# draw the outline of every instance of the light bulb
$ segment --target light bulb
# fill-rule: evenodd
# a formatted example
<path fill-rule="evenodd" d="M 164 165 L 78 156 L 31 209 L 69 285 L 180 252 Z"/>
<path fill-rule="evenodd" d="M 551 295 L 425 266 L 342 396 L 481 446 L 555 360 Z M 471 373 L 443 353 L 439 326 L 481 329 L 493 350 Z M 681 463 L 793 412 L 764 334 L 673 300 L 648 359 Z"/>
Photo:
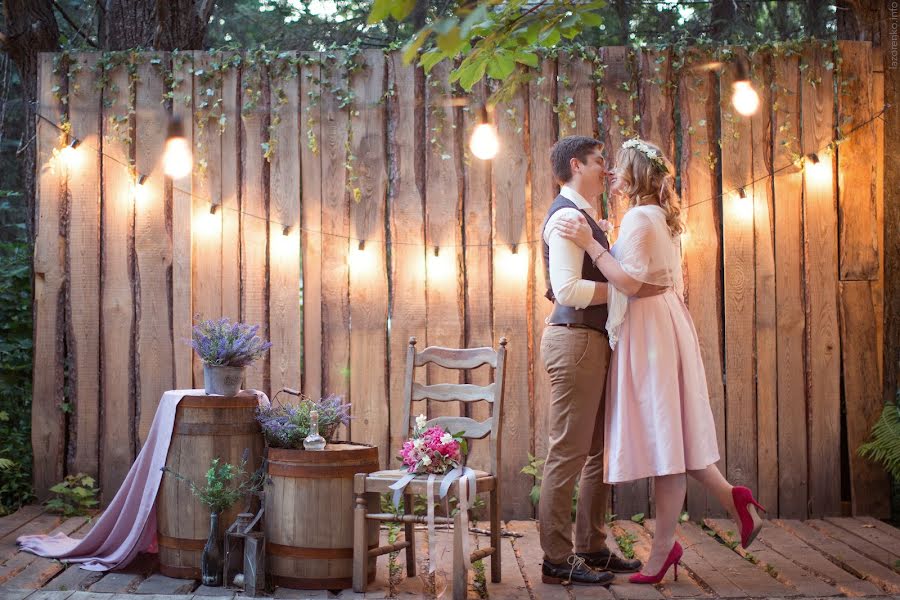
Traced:
<path fill-rule="evenodd" d="M 737 112 L 744 116 L 750 116 L 756 113 L 760 103 L 759 96 L 748 80 L 738 80 L 733 83 L 733 90 L 732 103 Z"/>
<path fill-rule="evenodd" d="M 356 246 L 350 248 L 348 256 L 348 263 L 351 269 L 358 272 L 367 272 L 373 270 L 375 265 L 375 258 L 373 253 L 366 250 L 364 241 Z"/>
<path fill-rule="evenodd" d="M 442 279 L 448 276 L 451 271 L 451 256 L 449 252 L 445 252 L 441 253 L 439 247 L 435 247 L 433 252 L 429 252 L 427 258 L 427 277 L 430 279 Z"/>
<path fill-rule="evenodd" d="M 191 172 L 193 161 L 191 150 L 184 134 L 184 126 L 180 117 L 174 116 L 169 121 L 163 159 L 164 173 L 174 179 L 179 179 Z"/>
<path fill-rule="evenodd" d="M 133 194 L 136 205 L 143 205 L 148 201 L 149 192 L 145 184 L 147 177 L 144 175 L 140 175 L 135 181 L 133 185 Z"/>
<path fill-rule="evenodd" d="M 470 149 L 474 156 L 483 160 L 488 160 L 492 159 L 497 155 L 499 148 L 499 141 L 496 129 L 492 124 L 486 123 L 481 123 L 475 127 L 470 139 Z"/>
<path fill-rule="evenodd" d="M 804 168 L 807 175 L 817 182 L 830 181 L 832 177 L 830 161 L 822 160 L 815 154 L 809 154 L 804 162 Z"/>
<path fill-rule="evenodd" d="M 520 249 L 517 245 L 513 245 L 507 253 L 502 257 L 503 270 L 507 277 L 519 278 L 528 272 L 529 253 Z"/>
<path fill-rule="evenodd" d="M 81 141 L 76 138 L 59 151 L 59 156 L 67 168 L 75 168 L 81 165 L 82 160 L 82 156 L 81 152 L 78 148 Z"/>
<path fill-rule="evenodd" d="M 192 153 L 185 137 L 174 137 L 167 140 L 164 153 L 164 170 L 167 175 L 174 179 L 179 179 L 187 175 L 191 172 L 192 164 Z"/>

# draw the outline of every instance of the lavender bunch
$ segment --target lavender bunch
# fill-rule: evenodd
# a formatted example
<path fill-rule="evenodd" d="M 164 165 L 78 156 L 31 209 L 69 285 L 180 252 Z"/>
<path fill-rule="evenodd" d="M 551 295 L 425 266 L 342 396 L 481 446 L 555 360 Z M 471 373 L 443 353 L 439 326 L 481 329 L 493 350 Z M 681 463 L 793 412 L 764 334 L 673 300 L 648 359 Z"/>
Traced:
<path fill-rule="evenodd" d="M 332 394 L 315 402 L 305 396 L 301 396 L 301 402 L 296 405 L 273 404 L 270 408 L 257 408 L 257 417 L 268 445 L 276 448 L 299 449 L 303 447 L 303 441 L 309 433 L 310 425 L 310 412 L 315 409 L 319 415 L 319 432 L 329 443 L 340 424 L 348 425 L 350 421 L 350 404 L 344 404 L 341 396 Z"/>
<path fill-rule="evenodd" d="M 263 355 L 273 344 L 263 340 L 257 335 L 259 325 L 252 326 L 238 322 L 232 323 L 227 317 L 217 320 L 206 320 L 193 327 L 191 345 L 204 363 L 214 366 L 222 366 L 243 367 L 252 363 Z"/>

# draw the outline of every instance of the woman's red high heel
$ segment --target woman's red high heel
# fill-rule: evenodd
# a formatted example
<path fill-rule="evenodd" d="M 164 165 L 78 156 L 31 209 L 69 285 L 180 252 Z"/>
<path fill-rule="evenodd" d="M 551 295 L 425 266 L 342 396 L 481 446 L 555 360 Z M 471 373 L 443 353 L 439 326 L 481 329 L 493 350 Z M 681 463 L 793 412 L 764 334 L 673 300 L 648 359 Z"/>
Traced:
<path fill-rule="evenodd" d="M 639 584 L 654 584 L 658 583 L 662 580 L 670 566 L 674 565 L 674 578 L 677 582 L 678 566 L 683 554 L 683 550 L 680 544 L 676 541 L 670 551 L 662 567 L 659 572 L 652 576 L 639 573 L 634 574 L 629 578 L 629 582 Z"/>
<path fill-rule="evenodd" d="M 756 509 L 762 510 L 765 514 L 766 510 L 753 497 L 751 490 L 742 486 L 734 486 L 732 489 L 732 495 L 736 511 L 740 519 L 741 533 L 741 546 L 746 549 L 753 541 L 762 527 L 763 521 L 759 516 Z"/>

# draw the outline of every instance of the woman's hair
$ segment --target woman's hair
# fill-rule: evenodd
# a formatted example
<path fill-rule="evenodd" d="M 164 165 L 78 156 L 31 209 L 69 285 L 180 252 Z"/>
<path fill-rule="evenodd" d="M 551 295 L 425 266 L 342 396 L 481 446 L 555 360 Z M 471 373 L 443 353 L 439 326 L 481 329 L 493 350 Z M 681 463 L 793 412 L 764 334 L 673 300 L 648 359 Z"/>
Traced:
<path fill-rule="evenodd" d="M 667 224 L 673 237 L 685 231 L 681 216 L 681 201 L 675 189 L 674 167 L 657 146 L 640 139 L 640 145 L 656 152 L 656 156 L 652 159 L 641 149 L 633 146 L 620 148 L 617 152 L 615 166 L 618 182 L 615 192 L 628 198 L 629 207 L 651 204 L 658 204 L 665 211 Z"/>

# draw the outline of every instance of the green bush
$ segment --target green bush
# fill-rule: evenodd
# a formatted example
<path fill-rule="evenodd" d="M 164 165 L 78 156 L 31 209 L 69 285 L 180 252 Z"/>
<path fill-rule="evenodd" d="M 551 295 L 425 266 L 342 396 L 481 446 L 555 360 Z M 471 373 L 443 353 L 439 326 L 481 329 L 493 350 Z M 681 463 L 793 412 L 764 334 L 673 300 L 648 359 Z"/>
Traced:
<path fill-rule="evenodd" d="M 82 473 L 76 475 L 68 475 L 64 480 L 49 489 L 55 496 L 47 501 L 46 505 L 49 511 L 61 514 L 66 517 L 89 514 L 93 510 L 97 508 L 99 503 L 97 499 L 99 491 L 95 484 L 95 480 L 91 477 Z"/>
<path fill-rule="evenodd" d="M 0 241 L 0 295 L 0 516 L 7 514 L 33 499 L 31 480 L 32 460 L 30 436 L 32 340 L 31 252 L 26 240 L 24 225 L 8 225 L 21 210 L 12 204 L 22 202 L 17 194 L 0 190 L 0 223 L 3 223 Z"/>

